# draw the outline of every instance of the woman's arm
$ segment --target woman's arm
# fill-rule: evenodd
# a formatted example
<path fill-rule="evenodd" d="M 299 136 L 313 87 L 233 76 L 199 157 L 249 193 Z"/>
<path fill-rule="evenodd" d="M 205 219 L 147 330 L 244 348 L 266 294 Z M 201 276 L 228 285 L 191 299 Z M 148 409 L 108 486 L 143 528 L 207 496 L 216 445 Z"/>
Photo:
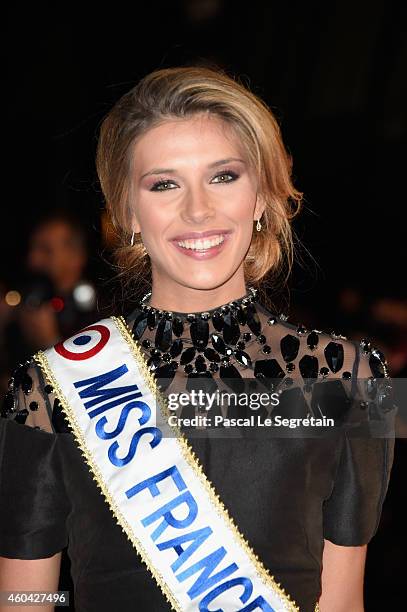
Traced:
<path fill-rule="evenodd" d="M 339 546 L 325 539 L 324 543 L 322 581 L 322 594 L 319 602 L 320 612 L 364 612 L 363 591 L 364 574 L 367 546 Z"/>
<path fill-rule="evenodd" d="M 51 557 L 42 559 L 27 560 L 15 559 L 0 557 L 0 591 L 47 591 L 54 592 L 58 590 L 59 578 L 61 559 L 61 552 L 60 552 Z M 22 606 L 14 606 L 9 610 L 26 612 L 29 610 L 35 610 L 43 612 L 53 612 L 55 608 L 54 604 L 33 607 L 26 604 Z"/>

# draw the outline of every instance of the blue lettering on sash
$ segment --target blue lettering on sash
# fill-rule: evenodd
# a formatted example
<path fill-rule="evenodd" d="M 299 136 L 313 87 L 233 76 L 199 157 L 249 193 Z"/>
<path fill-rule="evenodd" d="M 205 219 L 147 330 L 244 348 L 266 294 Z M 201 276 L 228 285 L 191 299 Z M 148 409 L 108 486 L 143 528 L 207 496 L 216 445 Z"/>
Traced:
<path fill-rule="evenodd" d="M 178 529 L 183 529 L 189 526 L 196 518 L 198 511 L 197 503 L 190 492 L 187 490 L 142 520 L 143 526 L 147 526 L 163 517 L 161 524 L 159 525 L 151 535 L 152 540 L 155 541 L 169 525 Z M 188 515 L 183 519 L 178 519 L 174 517 L 171 511 L 182 504 L 186 504 L 188 507 Z"/>
<path fill-rule="evenodd" d="M 177 467 L 173 465 L 165 470 L 136 484 L 125 492 L 128 500 L 147 488 L 153 498 L 159 496 L 161 492 L 157 484 L 170 477 L 181 494 L 148 516 L 142 519 L 141 522 L 145 528 L 159 519 L 164 518 L 160 524 L 150 536 L 154 542 L 169 525 L 177 529 L 183 529 L 187 527 L 195 520 L 198 513 L 198 506 L 181 475 Z M 210 602 L 223 592 L 239 584 L 244 585 L 244 593 L 239 597 L 243 604 L 250 598 L 253 590 L 253 585 L 250 579 L 245 577 L 239 577 L 217 585 L 240 567 L 234 562 L 213 576 L 210 575 L 220 563 L 227 553 L 226 549 L 222 546 L 187 569 L 176 575 L 177 581 L 182 582 L 194 574 L 202 570 L 199 577 L 187 592 L 191 600 L 218 584 L 199 602 L 199 610 L 206 611 Z M 175 573 L 207 539 L 214 532 L 209 525 L 202 528 L 156 544 L 158 550 L 163 551 L 172 547 L 179 557 L 171 564 L 171 570 Z M 270 612 L 275 610 L 260 596 L 241 610 L 246 612 L 259 609 Z M 188 514 L 186 518 L 180 519 L 175 518 L 171 511 L 182 504 L 186 504 L 188 508 Z M 192 542 L 189 546 L 183 549 L 182 545 L 187 542 Z"/>
<path fill-rule="evenodd" d="M 142 411 L 138 421 L 141 426 L 147 423 L 151 416 L 151 408 L 143 401 L 131 401 L 143 396 L 136 384 L 110 388 L 102 388 L 106 385 L 115 381 L 128 372 L 126 364 L 122 365 L 106 373 L 73 383 L 76 389 L 84 388 L 79 393 L 80 398 L 88 400 L 84 403 L 88 415 L 91 419 L 108 410 L 126 402 L 121 411 L 116 427 L 111 431 L 105 431 L 107 420 L 105 415 L 97 421 L 95 428 L 97 436 L 104 440 L 110 440 L 118 436 L 124 429 L 128 416 L 133 409 L 138 408 Z M 140 521 L 145 528 L 159 519 L 163 519 L 150 536 L 155 542 L 168 526 L 178 529 L 185 529 L 194 522 L 198 514 L 198 504 L 188 489 L 177 467 L 173 466 L 135 485 L 124 492 L 128 499 L 136 495 L 144 489 L 148 489 L 153 498 L 161 494 L 157 484 L 170 477 L 181 494 Z M 180 583 L 199 572 L 199 576 L 187 592 L 191 600 L 211 589 L 199 603 L 199 610 L 207 612 L 211 602 L 224 592 L 238 585 L 242 585 L 245 589 L 240 599 L 244 605 L 252 594 L 253 584 L 249 578 L 241 577 L 217 584 L 238 570 L 239 566 L 234 562 L 222 570 L 212 575 L 227 553 L 226 549 L 222 546 L 175 576 Z M 160 551 L 173 548 L 178 557 L 171 565 L 174 574 L 199 548 L 213 532 L 211 527 L 207 526 L 155 545 Z M 152 434 L 152 439 L 149 443 L 153 450 L 162 440 L 162 431 L 156 427 L 146 427 L 135 432 L 132 437 L 127 455 L 123 458 L 116 455 L 120 445 L 115 440 L 108 449 L 108 458 L 116 467 L 122 467 L 132 460 L 136 452 L 138 443 L 144 434 Z M 274 611 L 261 595 L 239 611 L 250 612 L 255 610 Z M 172 510 L 185 504 L 188 511 L 186 518 L 178 519 L 172 514 Z M 182 544 L 190 542 L 189 546 L 183 548 Z M 88 410 L 99 404 L 103 404 L 92 410 Z M 220 609 L 212 612 L 223 612 Z"/>
<path fill-rule="evenodd" d="M 99 414 L 126 401 L 143 396 L 136 384 L 104 389 L 102 387 L 116 380 L 128 372 L 126 363 L 106 373 L 87 379 L 75 382 L 74 385 L 76 389 L 87 386 L 79 392 L 80 399 L 89 398 L 93 398 L 85 402 L 84 405 L 87 410 L 92 407 L 105 401 L 120 396 L 116 399 L 106 403 L 102 406 L 88 413 L 90 418 L 93 418 Z M 131 392 L 138 391 L 135 393 Z"/>
<path fill-rule="evenodd" d="M 122 409 L 116 428 L 112 431 L 106 431 L 104 427 L 108 423 L 105 415 L 96 422 L 95 431 L 99 438 L 107 440 L 117 437 L 124 429 L 130 411 L 138 407 L 142 414 L 138 420 L 140 425 L 147 423 L 151 416 L 151 408 L 143 401 L 129 401 L 143 396 L 136 384 L 110 388 L 102 388 L 106 385 L 116 380 L 128 372 L 126 363 L 110 371 L 94 377 L 78 381 L 73 383 L 76 389 L 84 387 L 79 393 L 81 399 L 87 399 L 84 405 L 87 410 L 98 404 L 102 405 L 88 412 L 88 416 L 92 419 L 99 414 L 126 402 L 126 404 Z M 121 467 L 129 463 L 135 455 L 139 441 L 145 433 L 154 436 L 150 442 L 151 449 L 157 446 L 163 437 L 160 429 L 155 427 L 146 427 L 135 432 L 132 437 L 127 455 L 119 457 L 117 453 L 120 445 L 117 441 L 113 442 L 108 449 L 108 458 L 113 465 Z"/>
<path fill-rule="evenodd" d="M 99 419 L 95 426 L 95 430 L 98 436 L 102 439 L 110 439 L 114 438 L 123 431 L 128 416 L 131 411 L 136 408 L 140 409 L 142 413 L 138 421 L 141 427 L 143 425 L 150 419 L 151 413 L 151 409 L 145 402 L 139 401 L 131 401 L 122 408 L 118 423 L 115 429 L 108 433 L 104 428 L 107 422 L 107 420 L 105 416 Z"/>
<path fill-rule="evenodd" d="M 153 434 L 153 439 L 149 442 L 152 449 L 159 444 L 162 438 L 162 434 L 161 430 L 155 427 L 146 427 L 136 432 L 132 437 L 128 454 L 124 458 L 120 458 L 116 455 L 119 445 L 117 441 L 112 443 L 108 450 L 108 457 L 112 464 L 118 467 L 122 467 L 131 461 L 136 452 L 137 446 L 142 436 L 146 434 Z"/>
<path fill-rule="evenodd" d="M 169 468 L 141 482 L 127 490 L 125 493 L 129 499 L 147 487 L 153 497 L 160 495 L 160 491 L 157 486 L 157 483 L 160 482 L 170 476 L 176 485 L 179 491 L 181 491 L 187 488 L 186 484 L 176 466 L 174 465 Z"/>
<path fill-rule="evenodd" d="M 219 564 L 227 553 L 226 549 L 222 546 L 216 550 L 176 576 L 177 580 L 181 582 L 185 580 L 203 568 L 205 569 L 203 570 L 199 577 L 187 592 L 191 600 L 209 588 L 234 572 L 238 569 L 238 565 L 234 562 L 213 576 L 210 576 L 213 571 Z"/>
<path fill-rule="evenodd" d="M 243 577 L 238 577 L 221 584 L 216 587 L 205 596 L 200 602 L 199 606 L 199 610 L 205 612 L 208 610 L 208 605 L 219 595 L 227 590 L 232 588 L 237 585 L 243 585 L 244 591 L 239 598 L 244 603 L 249 599 L 253 591 L 253 585 L 250 579 Z M 219 608 L 218 610 L 214 610 L 211 612 L 223 612 Z"/>
<path fill-rule="evenodd" d="M 239 612 L 251 612 L 255 610 L 262 610 L 266 612 L 275 612 L 275 610 L 262 596 L 258 596 L 256 599 L 243 608 L 240 609 Z"/>
<path fill-rule="evenodd" d="M 174 548 L 175 552 L 180 556 L 172 563 L 171 567 L 174 573 L 180 568 L 180 567 L 202 544 L 213 532 L 211 528 L 208 526 L 203 528 L 193 531 L 164 542 L 157 544 L 157 548 L 160 550 L 164 550 L 170 548 Z M 184 550 L 181 545 L 186 542 L 193 542 Z"/>

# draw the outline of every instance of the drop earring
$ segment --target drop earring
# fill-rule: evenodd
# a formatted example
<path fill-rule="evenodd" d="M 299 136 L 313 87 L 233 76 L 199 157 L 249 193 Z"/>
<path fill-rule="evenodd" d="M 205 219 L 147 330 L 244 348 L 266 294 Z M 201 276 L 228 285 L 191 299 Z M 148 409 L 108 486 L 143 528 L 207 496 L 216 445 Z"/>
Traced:
<path fill-rule="evenodd" d="M 256 229 L 257 231 L 261 231 L 262 227 L 261 222 L 260 224 L 260 219 L 257 220 Z"/>
<path fill-rule="evenodd" d="M 131 236 L 130 245 L 132 247 L 134 246 L 134 242 L 135 232 L 133 231 Z"/>

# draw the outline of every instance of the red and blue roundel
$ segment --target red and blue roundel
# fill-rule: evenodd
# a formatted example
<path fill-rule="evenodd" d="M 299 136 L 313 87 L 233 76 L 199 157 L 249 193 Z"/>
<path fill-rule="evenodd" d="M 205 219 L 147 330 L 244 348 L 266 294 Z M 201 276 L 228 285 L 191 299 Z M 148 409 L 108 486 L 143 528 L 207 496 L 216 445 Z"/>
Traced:
<path fill-rule="evenodd" d="M 110 336 L 110 331 L 105 325 L 96 324 L 83 329 L 74 336 L 66 340 L 55 345 L 54 348 L 58 354 L 67 359 L 72 360 L 85 360 L 92 357 L 101 351 L 108 341 Z"/>

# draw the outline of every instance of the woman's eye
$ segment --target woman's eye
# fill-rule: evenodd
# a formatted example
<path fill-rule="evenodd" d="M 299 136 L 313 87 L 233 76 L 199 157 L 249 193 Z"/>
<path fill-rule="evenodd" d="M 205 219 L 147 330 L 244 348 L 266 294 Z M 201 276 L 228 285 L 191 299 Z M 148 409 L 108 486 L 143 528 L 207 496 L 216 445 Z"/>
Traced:
<path fill-rule="evenodd" d="M 240 177 L 239 175 L 232 171 L 225 171 L 218 174 L 212 179 L 212 182 L 223 183 L 228 183 L 233 181 Z M 163 179 L 158 181 L 151 187 L 151 191 L 165 191 L 170 190 L 177 187 L 176 186 L 173 181 Z"/>
<path fill-rule="evenodd" d="M 215 176 L 213 180 L 216 182 L 221 183 L 226 183 L 231 182 L 237 179 L 238 175 L 234 172 L 230 171 L 225 171 Z M 214 180 L 217 179 L 221 179 L 217 181 Z M 225 177 L 229 177 L 230 178 L 225 178 Z"/>
<path fill-rule="evenodd" d="M 169 190 L 168 187 L 168 186 L 172 184 L 172 182 L 168 180 L 161 180 L 154 183 L 154 184 L 151 189 L 151 191 L 162 191 Z"/>

